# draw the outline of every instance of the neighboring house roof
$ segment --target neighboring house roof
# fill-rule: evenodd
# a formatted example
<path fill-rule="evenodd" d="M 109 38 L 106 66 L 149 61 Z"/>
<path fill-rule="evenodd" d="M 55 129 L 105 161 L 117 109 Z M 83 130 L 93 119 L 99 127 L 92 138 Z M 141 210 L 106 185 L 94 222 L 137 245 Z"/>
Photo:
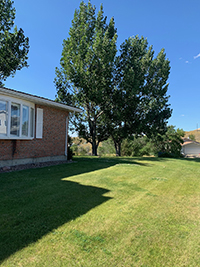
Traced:
<path fill-rule="evenodd" d="M 183 146 L 190 145 L 188 144 L 193 144 L 200 145 L 200 143 L 195 141 L 189 140 L 185 140 L 183 144 L 181 145 Z"/>
<path fill-rule="evenodd" d="M 64 109 L 70 112 L 81 112 L 82 110 L 78 108 L 69 106 L 68 105 L 57 102 L 54 101 L 49 99 L 37 96 L 22 92 L 11 89 L 6 88 L 4 87 L 0 87 L 0 94 L 5 95 L 7 95 L 22 99 L 28 101 L 32 102 L 36 104 L 46 105 L 48 106 L 55 107 L 60 109 Z"/>

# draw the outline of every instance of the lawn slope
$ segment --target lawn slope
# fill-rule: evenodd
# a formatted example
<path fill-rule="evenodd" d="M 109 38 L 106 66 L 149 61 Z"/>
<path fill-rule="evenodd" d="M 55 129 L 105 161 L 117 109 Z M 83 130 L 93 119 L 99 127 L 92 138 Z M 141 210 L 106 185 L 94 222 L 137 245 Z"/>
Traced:
<path fill-rule="evenodd" d="M 0 260 L 1 266 L 114 266 L 199 266 L 200 252 L 200 163 L 199 159 L 127 158 L 108 158 L 76 157 L 75 163 L 9 173 L 0 174 Z"/>

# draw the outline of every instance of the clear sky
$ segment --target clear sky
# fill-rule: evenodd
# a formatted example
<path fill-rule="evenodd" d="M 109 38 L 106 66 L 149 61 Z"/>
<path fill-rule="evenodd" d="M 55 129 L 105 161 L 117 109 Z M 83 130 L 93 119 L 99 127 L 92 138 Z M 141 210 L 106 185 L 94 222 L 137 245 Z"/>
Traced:
<path fill-rule="evenodd" d="M 199 84 L 200 74 L 200 17 L 199 13 L 200 7 L 200 0 L 170 0 L 166 1 L 156 0 L 91 0 L 92 5 L 95 5 L 98 12 L 101 2 L 104 8 L 104 14 L 109 18 L 114 17 L 118 35 L 118 48 L 123 41 L 129 37 L 137 35 L 146 37 L 150 46 L 152 44 L 156 55 L 164 47 L 168 59 L 170 60 L 171 70 L 169 80 L 169 88 L 168 93 L 170 96 L 169 102 L 173 111 L 169 124 L 188 131 L 193 130 L 200 126 L 200 88 Z M 75 9 L 79 8 L 80 0 L 36 0 L 32 1 L 22 0 L 15 0 L 14 5 L 16 9 L 16 15 L 15 24 L 23 29 L 26 35 L 30 40 L 30 49 L 28 63 L 30 68 L 25 68 L 17 72 L 14 78 L 8 78 L 5 84 L 6 87 L 41 96 L 51 99 L 55 99 L 56 91 L 53 81 L 55 77 L 55 67 L 58 66 L 61 56 L 63 40 L 67 38 L 73 17 Z"/>

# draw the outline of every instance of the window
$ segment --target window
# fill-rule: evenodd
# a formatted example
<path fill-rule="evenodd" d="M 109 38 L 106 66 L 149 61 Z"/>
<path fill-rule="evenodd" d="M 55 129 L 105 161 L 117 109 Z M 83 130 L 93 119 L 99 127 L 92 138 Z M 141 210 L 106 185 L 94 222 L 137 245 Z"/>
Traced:
<path fill-rule="evenodd" d="M 10 130 L 10 134 L 13 135 L 19 136 L 20 124 L 20 105 L 15 103 L 11 103 L 11 121 Z"/>
<path fill-rule="evenodd" d="M 27 106 L 23 106 L 22 122 L 22 135 L 24 136 L 28 136 L 29 116 L 29 107 Z"/>
<path fill-rule="evenodd" d="M 0 99 L 0 119 L 2 123 L 1 122 L 0 129 L 0 135 L 6 135 L 7 133 L 6 120 L 7 122 L 7 115 L 8 111 L 6 110 L 8 110 L 7 103 L 6 101 L 1 101 Z M 6 123 L 3 123 L 4 122 Z"/>
<path fill-rule="evenodd" d="M 36 138 L 42 138 L 43 132 L 43 109 L 37 108 L 37 116 L 36 121 L 37 119 L 36 124 Z"/>
<path fill-rule="evenodd" d="M 30 139 L 34 137 L 34 123 L 35 119 L 34 112 L 34 104 L 29 102 L 17 99 L 10 97 L 0 96 L 0 122 L 1 120 L 0 129 L 0 139 Z"/>
<path fill-rule="evenodd" d="M 34 137 L 34 110 L 35 109 L 31 108 L 30 113 L 30 136 L 33 137 Z"/>

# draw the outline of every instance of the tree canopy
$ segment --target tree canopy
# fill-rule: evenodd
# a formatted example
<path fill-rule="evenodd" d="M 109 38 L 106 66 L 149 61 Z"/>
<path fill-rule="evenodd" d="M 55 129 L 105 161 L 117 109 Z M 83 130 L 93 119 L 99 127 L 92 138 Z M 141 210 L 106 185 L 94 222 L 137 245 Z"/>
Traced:
<path fill-rule="evenodd" d="M 79 116 L 75 116 L 73 122 L 77 131 L 79 132 L 79 136 L 85 139 L 92 144 L 93 155 L 97 155 L 97 148 L 99 143 L 108 138 L 108 134 L 106 130 L 105 125 L 102 120 L 102 112 L 101 107 L 108 99 L 104 97 L 112 90 L 112 79 L 114 64 L 114 60 L 116 52 L 116 43 L 117 37 L 113 17 L 107 25 L 107 19 L 103 13 L 103 8 L 102 4 L 97 15 L 95 13 L 96 9 L 89 1 L 87 5 L 81 1 L 79 9 L 75 11 L 71 27 L 69 33 L 69 37 L 64 41 L 62 55 L 60 63 L 61 67 L 56 69 L 56 77 L 55 82 L 57 89 L 57 100 L 66 103 L 75 105 L 83 108 L 84 112 Z"/>
<path fill-rule="evenodd" d="M 16 26 L 14 27 L 15 12 L 15 8 L 13 8 L 13 1 L 9 0 L 0 0 L 0 85 L 4 81 L 10 76 L 15 74 L 16 71 L 28 66 L 27 61 L 28 57 L 27 56 L 29 49 L 29 39 L 25 36 L 23 31 L 20 27 L 19 31 Z"/>
<path fill-rule="evenodd" d="M 183 138 L 185 134 L 184 130 L 182 129 L 176 129 L 174 128 L 176 127 L 171 125 L 167 127 L 167 129 L 166 133 L 162 135 L 158 135 L 157 137 L 154 141 L 157 148 L 157 151 L 160 151 L 159 156 L 174 157 L 180 157 L 181 155 L 181 151 L 183 142 Z"/>
<path fill-rule="evenodd" d="M 109 132 L 113 139 L 115 146 L 117 155 L 120 155 L 121 146 L 122 140 L 132 135 L 139 135 L 144 134 L 150 137 L 150 136 L 164 133 L 167 128 L 167 121 L 171 114 L 171 109 L 169 108 L 167 92 L 168 86 L 167 81 L 170 69 L 169 62 L 165 54 L 164 49 L 163 48 L 155 58 L 152 46 L 148 47 L 148 41 L 142 37 L 135 36 L 129 38 L 122 43 L 119 53 L 115 60 L 114 87 L 113 93 L 111 94 L 110 105 L 108 107 L 102 107 L 105 111 L 108 128 Z"/>
<path fill-rule="evenodd" d="M 152 46 L 148 46 L 147 39 L 137 36 L 128 38 L 121 45 L 118 54 L 116 44 L 117 36 L 113 17 L 107 25 L 103 12 L 102 4 L 96 17 L 95 10 L 89 0 L 88 4 L 81 2 L 79 9 L 75 11 L 68 38 L 64 41 L 62 55 L 60 62 L 60 68 L 56 68 L 56 74 L 55 83 L 57 91 L 57 100 L 68 104 L 72 104 L 85 110 L 82 114 L 73 116 L 73 124 L 81 137 L 85 139 L 92 144 L 93 155 L 97 155 L 97 148 L 100 142 L 106 140 L 110 135 L 114 142 L 117 156 L 121 154 L 121 146 L 122 140 L 132 135 L 139 135 L 143 134 L 150 136 L 158 134 L 163 134 L 167 129 L 167 121 L 171 115 L 172 111 L 169 106 L 167 93 L 168 87 L 167 81 L 169 76 L 170 68 L 169 62 L 163 48 L 155 58 Z"/>

